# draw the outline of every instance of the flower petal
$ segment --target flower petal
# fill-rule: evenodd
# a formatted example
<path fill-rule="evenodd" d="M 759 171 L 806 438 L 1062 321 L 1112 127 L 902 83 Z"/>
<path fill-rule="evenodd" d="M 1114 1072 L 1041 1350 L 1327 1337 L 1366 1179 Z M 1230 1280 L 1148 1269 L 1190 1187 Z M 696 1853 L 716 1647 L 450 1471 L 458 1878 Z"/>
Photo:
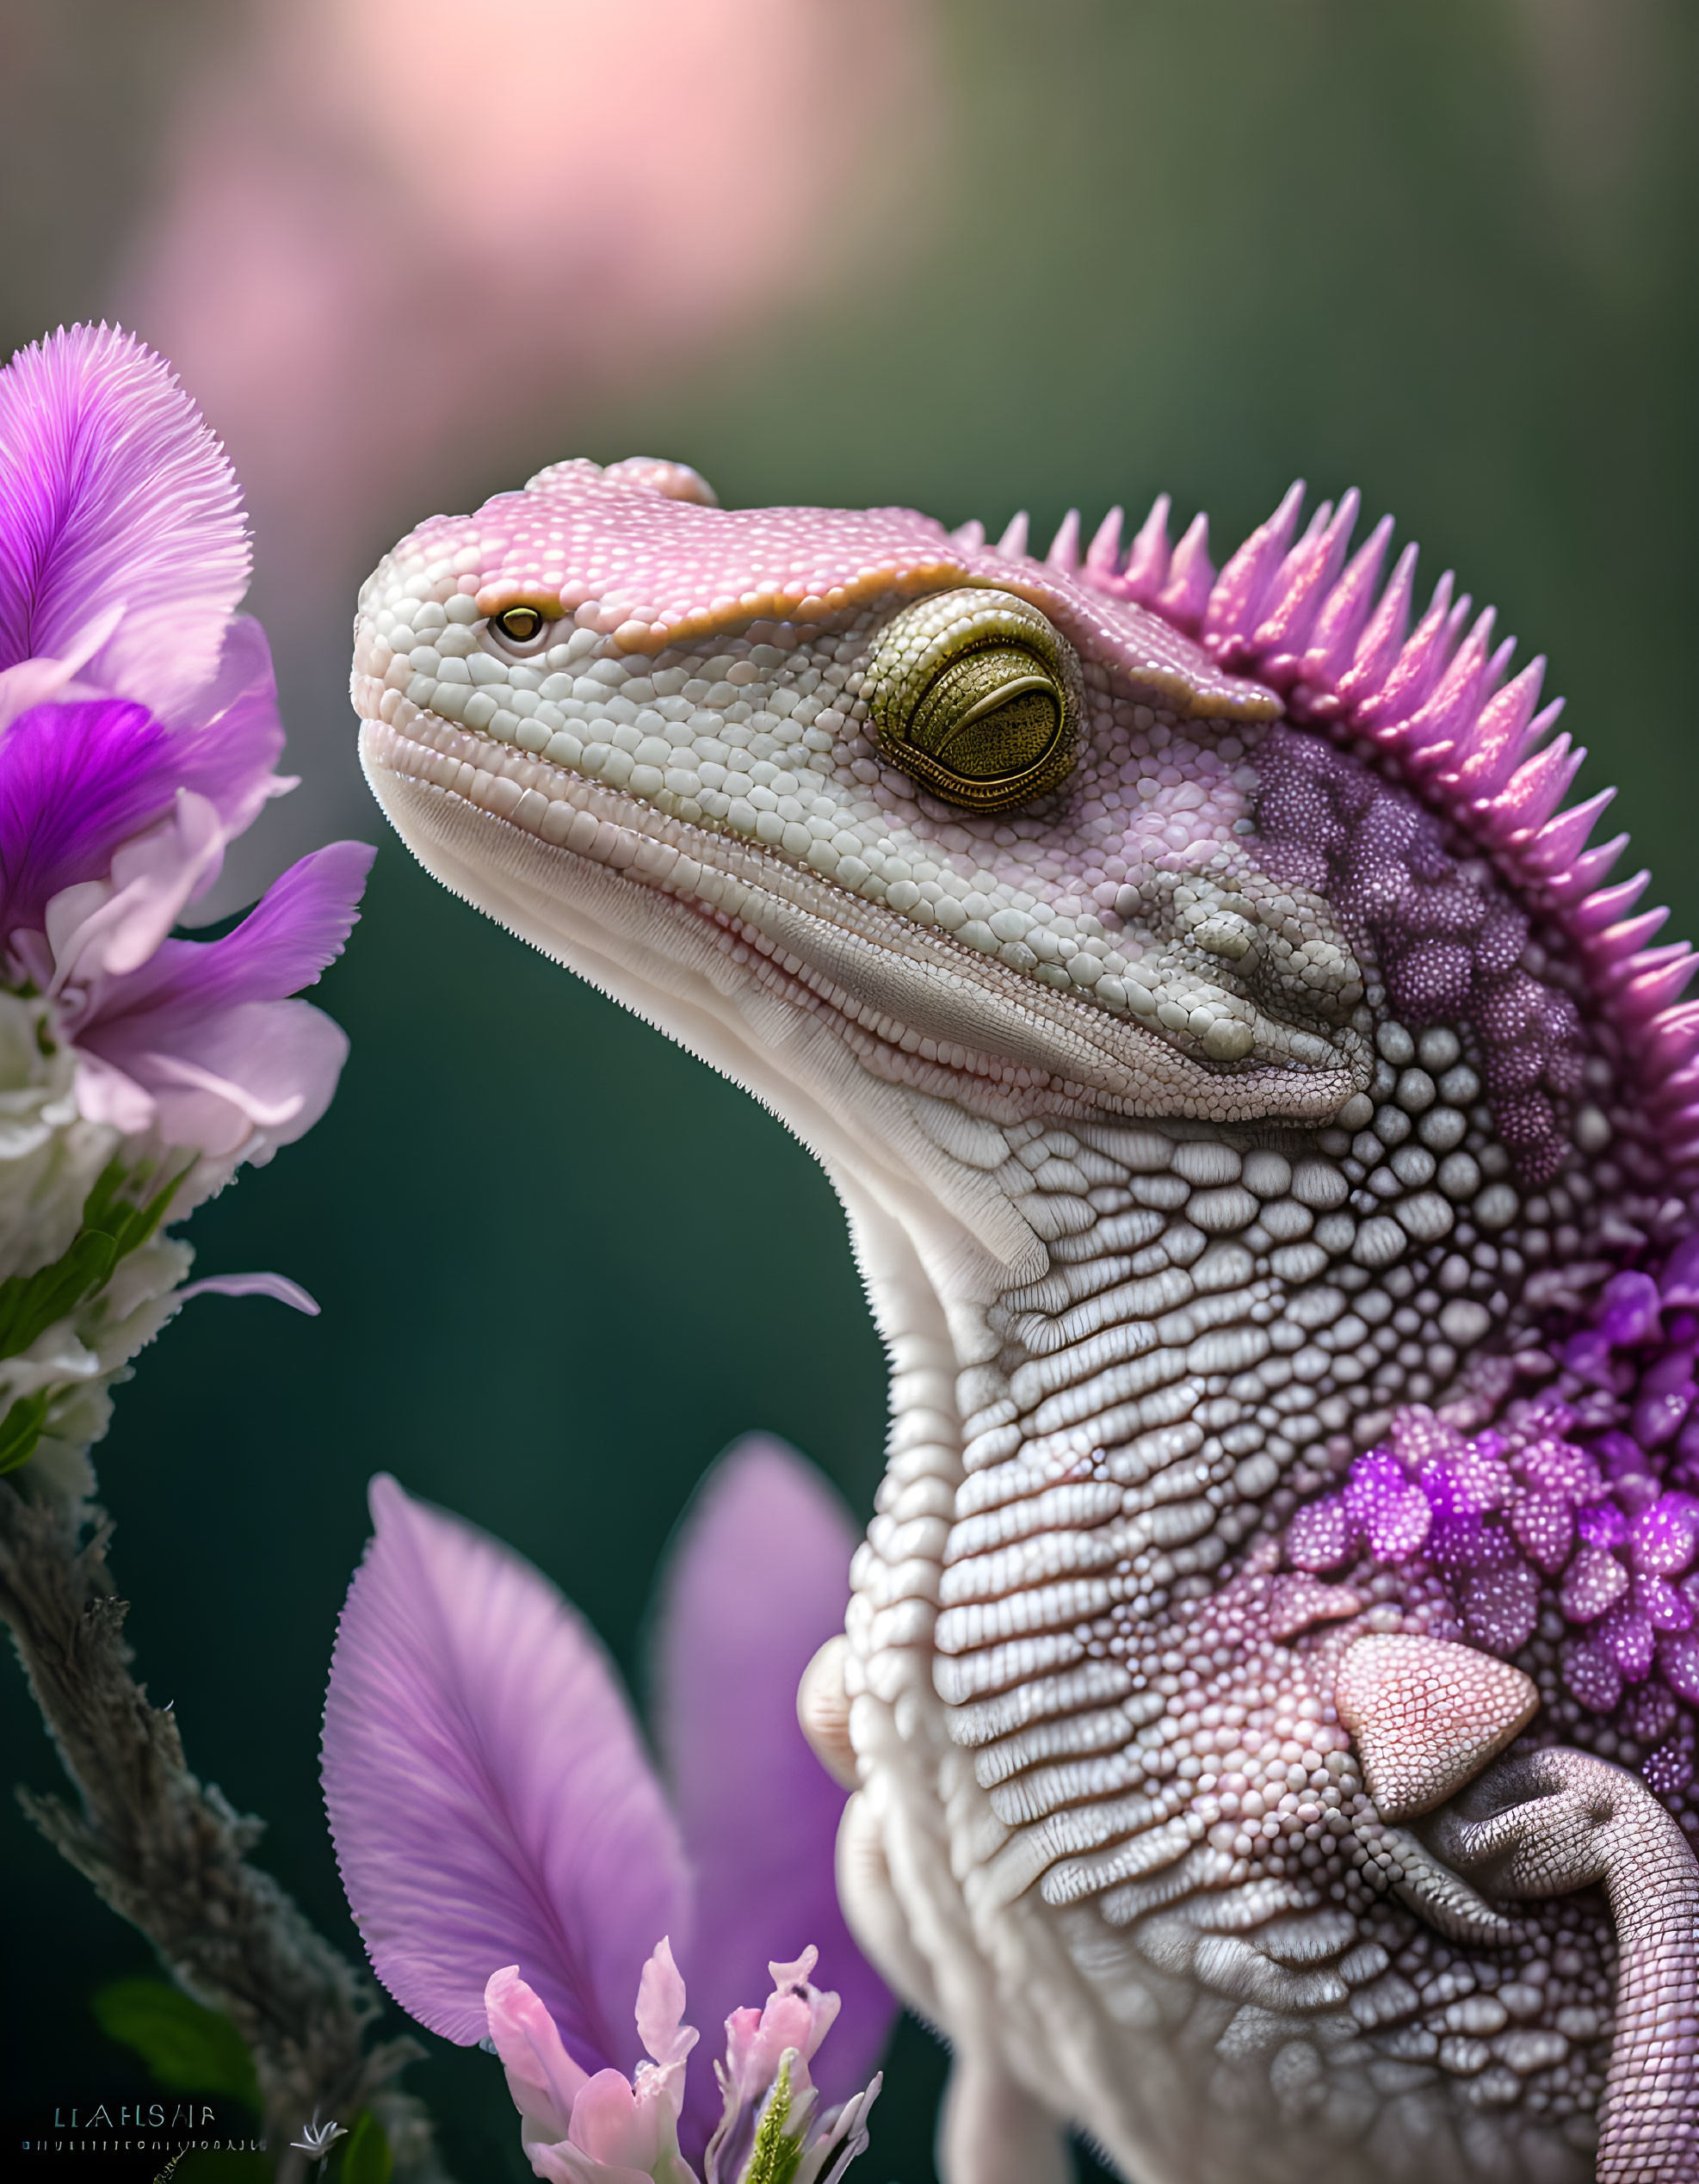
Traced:
<path fill-rule="evenodd" d="M 663 2069 L 680 2062 L 697 2043 L 697 2031 L 682 2023 L 687 1992 L 671 1952 L 670 1937 L 664 1936 L 645 1965 L 639 1989 L 635 2020 L 638 2033 L 646 2052 Z"/>
<path fill-rule="evenodd" d="M 102 1021 L 144 1013 L 154 1019 L 192 1016 L 245 1003 L 285 998 L 312 984 L 340 953 L 358 917 L 357 907 L 376 851 L 366 843 L 342 841 L 310 854 L 284 873 L 236 928 L 215 941 L 171 941 L 163 945 L 145 967 L 99 1005 Z"/>
<path fill-rule="evenodd" d="M 661 1584 L 654 1663 L 658 1741 L 697 1881 L 697 1938 L 684 1962 L 698 2023 L 716 2024 L 765 1987 L 770 1948 L 817 1941 L 826 1977 L 842 1996 L 841 2021 L 815 2074 L 827 2103 L 843 2099 L 863 2082 L 882 2048 L 897 2005 L 849 1936 L 834 1882 L 836 1833 L 846 1798 L 809 1749 L 796 1720 L 795 1692 L 804 1668 L 822 1643 L 843 1626 L 856 1528 L 824 1477 L 784 1442 L 754 1434 L 733 1444 L 708 1474 L 684 1519 Z M 687 2095 L 684 2144 L 699 2148 L 718 2119 L 719 2095 L 705 2073 Z"/>
<path fill-rule="evenodd" d="M 225 836 L 216 809 L 207 799 L 183 790 L 168 817 L 121 844 L 113 856 L 109 883 L 83 882 L 58 892 L 46 905 L 45 926 L 55 963 L 54 989 L 71 980 L 82 984 L 102 975 L 124 976 L 152 958 L 188 904 L 222 864 Z"/>
<path fill-rule="evenodd" d="M 40 928 L 48 899 L 71 885 L 103 878 L 117 845 L 170 810 L 176 794 L 170 733 L 139 705 L 108 700 L 84 703 L 40 706 L 17 719 L 0 741 L 0 939 L 20 928 Z"/>
<path fill-rule="evenodd" d="M 321 1308 L 310 1293 L 290 1279 L 271 1272 L 259 1271 L 204 1277 L 175 1292 L 175 1299 L 179 1305 L 201 1294 L 216 1294 L 234 1297 L 263 1296 L 288 1305 L 307 1316 L 319 1316 Z"/>
<path fill-rule="evenodd" d="M 266 799 L 288 785 L 269 771 L 283 742 L 269 656 L 256 626 L 240 617 L 231 629 L 232 676 L 241 687 L 219 694 L 221 709 L 202 727 L 170 731 L 139 705 L 110 697 L 34 706 L 0 735 L 0 941 L 21 929 L 40 929 L 48 901 L 72 886 L 103 879 L 121 846 L 171 813 L 182 791 L 207 801 L 226 841 L 248 824 Z M 190 899 L 215 877 L 216 861 L 203 860 L 189 883 Z"/>
<path fill-rule="evenodd" d="M 326 1702 L 323 1779 L 343 1883 L 378 1976 L 403 2006 L 442 2035 L 467 2045 L 485 2031 L 485 1990 L 491 1972 L 513 1964 L 550 2013 L 574 2062 L 587 2071 L 636 2062 L 631 1999 L 654 1936 L 684 1927 L 687 1896 L 682 1847 L 615 1675 L 593 1634 L 548 1582 L 510 1551 L 454 1518 L 413 1501 L 383 1475 L 370 1489 L 377 1534 L 355 1578 L 341 1622 Z"/>
<path fill-rule="evenodd" d="M 246 1156 L 253 1158 L 299 1138 L 318 1120 L 331 1098 L 348 1050 L 347 1038 L 328 1016 L 302 1003 L 280 998 L 313 981 L 346 941 L 374 853 L 368 845 L 343 842 L 305 857 L 281 878 L 238 928 L 214 942 L 167 941 L 135 972 L 97 984 L 71 1030 L 80 1052 L 120 1074 L 155 1105 L 157 1133 L 164 1142 L 222 1157 L 246 1147 L 256 1132 L 263 1138 Z M 113 1107 L 112 1083 L 90 1078 L 90 1095 Z M 95 930 L 108 905 L 76 930 Z M 138 920 L 149 906 L 139 898 Z"/>
<path fill-rule="evenodd" d="M 121 602 L 124 616 L 83 672 L 96 686 L 138 698 L 162 713 L 177 712 L 215 672 L 227 622 L 248 583 L 250 553 L 238 487 L 225 454 L 165 363 L 139 342 L 113 328 L 76 325 L 17 354 L 0 375 L 0 669 L 34 657 L 67 654 L 92 618 Z"/>
<path fill-rule="evenodd" d="M 491 1974 L 484 1996 L 488 2029 L 504 2067 L 510 2094 L 522 2115 L 522 2140 L 559 2141 L 566 2138 L 575 2100 L 588 2082 L 588 2075 L 566 2053 L 553 2021 L 533 1990 L 520 1977 L 516 1966 L 507 1966 Z"/>
<path fill-rule="evenodd" d="M 84 1024 L 76 1034 L 80 1052 L 126 1077 L 154 1103 L 153 1130 L 163 1144 L 188 1148 L 215 1158 L 244 1151 L 245 1157 L 259 1161 L 280 1145 L 294 1142 L 317 1122 L 329 1105 L 348 1052 L 348 1037 L 329 1016 L 303 1002 L 281 1000 L 152 1019 L 139 1014 Z M 97 1114 L 89 1107 L 91 1119 L 120 1120 L 116 1113 Z"/>

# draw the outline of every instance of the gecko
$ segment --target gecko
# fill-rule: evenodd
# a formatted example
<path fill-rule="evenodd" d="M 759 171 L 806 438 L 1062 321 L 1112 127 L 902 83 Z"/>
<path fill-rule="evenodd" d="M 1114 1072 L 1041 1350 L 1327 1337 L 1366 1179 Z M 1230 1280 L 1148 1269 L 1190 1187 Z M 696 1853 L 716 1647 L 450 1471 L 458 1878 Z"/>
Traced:
<path fill-rule="evenodd" d="M 1680 997 L 1695 961 L 1592 834 L 1609 796 L 1566 803 L 1581 756 L 1512 646 L 1445 575 L 1425 602 L 1387 519 L 1357 542 L 1358 495 L 1306 509 L 1301 485 L 1216 570 L 1202 516 L 1174 541 L 1165 496 L 1129 540 L 1116 508 L 1088 540 L 1072 513 L 1041 555 L 1020 516 L 997 540 L 905 509 L 726 509 L 687 465 L 562 460 L 469 515 L 427 520 L 386 556 L 360 593 L 351 687 L 367 780 L 403 841 L 440 882 L 748 1089 L 809 1147 L 835 1185 L 891 1370 L 888 1453 L 843 1634 L 810 1667 L 798 1704 L 816 1749 L 847 1786 L 839 1891 L 866 1953 L 954 2051 L 939 2154 L 950 2184 L 1040 2184 L 1067 2175 L 1070 2128 L 1139 2184 L 1347 2184 L 1480 2175 L 1535 2184 L 1699 2178 L 1696 1711 L 1699 1711 L 1698 1009 Z"/>

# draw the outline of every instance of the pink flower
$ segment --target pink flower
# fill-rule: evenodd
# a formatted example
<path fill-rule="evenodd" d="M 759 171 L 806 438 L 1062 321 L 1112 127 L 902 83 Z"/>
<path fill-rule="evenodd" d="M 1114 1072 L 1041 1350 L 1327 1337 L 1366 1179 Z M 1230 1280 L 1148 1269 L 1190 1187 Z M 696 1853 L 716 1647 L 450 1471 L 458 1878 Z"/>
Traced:
<path fill-rule="evenodd" d="M 522 2143 L 536 2175 L 566 2184 L 593 2177 L 625 2184 L 643 2177 L 667 2184 L 695 2184 L 695 2174 L 678 2150 L 677 2126 L 683 2098 L 686 2059 L 700 2036 L 682 2021 L 686 1990 L 664 1936 L 643 1966 L 634 2021 L 649 2059 L 639 2063 L 633 2078 L 611 2067 L 589 2075 L 568 2056 L 552 2017 L 513 1965 L 493 1974 L 485 1993 L 488 2024 L 522 2119 Z"/>
<path fill-rule="evenodd" d="M 742 2102 L 757 2103 L 775 2080 L 784 2052 L 793 2050 L 798 2059 L 790 2071 L 793 2090 L 807 2089 L 807 2064 L 837 2016 L 840 2002 L 837 1994 L 821 1993 L 806 1983 L 818 1959 L 818 1950 L 810 1946 L 793 1964 L 772 1963 L 768 1966 L 775 1990 L 762 2009 L 741 2008 L 726 2020 L 728 2089 Z"/>
<path fill-rule="evenodd" d="M 615 2069 L 588 2075 L 568 2055 L 551 2016 L 514 1966 L 493 1974 L 485 1995 L 489 2027 L 522 2119 L 522 2142 L 534 2174 L 556 2184 L 699 2183 L 677 2146 L 686 2061 L 699 2035 L 682 2021 L 686 1993 L 664 1936 L 644 1966 L 634 2021 L 649 2057 L 629 2079 Z M 763 2009 L 738 2009 L 726 2020 L 727 2058 L 717 2070 L 726 2103 L 722 2119 L 705 2152 L 707 2184 L 733 2184 L 752 2170 L 758 2152 L 769 2157 L 757 2173 L 771 2174 L 772 2140 L 789 2140 L 792 2150 L 782 2173 L 794 2184 L 813 2184 L 835 2153 L 829 2184 L 867 2144 L 865 2119 L 882 2082 L 877 2075 L 864 2091 L 818 2120 L 807 2063 L 838 2014 L 841 1998 L 806 1983 L 819 1953 L 811 1946 L 795 1963 L 769 1966 L 776 1988 Z"/>
<path fill-rule="evenodd" d="M 77 327 L 19 354 L 0 375 L 0 980 L 48 996 L 54 1033 L 77 1051 L 77 1104 L 84 1119 L 219 1163 L 261 1158 L 310 1127 L 333 1094 L 347 1046 L 337 1026 L 291 996 L 316 979 L 347 939 L 373 853 L 345 842 L 298 863 L 236 931 L 208 944 L 170 940 L 173 926 L 218 877 L 226 846 L 288 782 L 273 771 L 282 742 L 269 655 L 259 625 L 234 613 L 248 577 L 249 552 L 238 490 L 222 452 L 160 359 L 115 330 Z"/>
<path fill-rule="evenodd" d="M 489 2033 L 503 2057 L 535 2173 L 563 2184 L 593 2176 L 689 2178 L 713 2136 L 709 2176 L 732 2184 L 766 2119 L 804 2144 L 803 2184 L 855 2138 L 868 2095 L 856 2092 L 882 2045 L 894 2005 L 850 1940 L 836 1898 L 833 1848 L 845 1797 L 813 1758 L 797 1724 L 794 1695 L 804 1666 L 842 1619 L 853 1529 L 818 1474 L 783 1445 L 753 1438 L 729 1451 L 703 1486 L 661 1580 L 656 1737 L 670 1783 L 658 1780 L 622 1689 L 594 1635 L 548 1582 L 508 1550 L 380 1477 L 370 1494 L 377 1530 L 342 1617 L 326 1702 L 323 1759 L 326 1802 L 344 1886 L 378 1977 L 405 2008 L 440 2034 L 468 2045 Z M 825 1937 L 843 1990 L 839 2036 L 824 2065 L 816 2054 L 841 2002 L 806 1984 L 816 1952 L 770 1968 L 780 1986 L 762 2011 L 734 2007 L 754 1983 L 773 1927 Z M 690 2045 L 674 1945 L 696 1990 L 728 2027 L 721 2096 L 706 2070 L 685 2079 Z M 847 2104 L 816 2119 L 820 2101 Z"/>

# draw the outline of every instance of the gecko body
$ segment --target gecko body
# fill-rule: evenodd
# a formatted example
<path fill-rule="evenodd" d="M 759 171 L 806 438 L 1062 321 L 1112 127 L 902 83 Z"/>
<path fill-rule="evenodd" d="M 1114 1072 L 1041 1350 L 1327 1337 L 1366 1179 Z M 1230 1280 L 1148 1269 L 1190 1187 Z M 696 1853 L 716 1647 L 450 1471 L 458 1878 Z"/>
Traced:
<path fill-rule="evenodd" d="M 856 1783 L 839 1853 L 844 1902 L 870 1955 L 957 2051 L 943 2154 L 959 2184 L 1064 2175 L 1058 2121 L 1086 2129 L 1131 2178 L 1264 2184 L 1480 2174 L 1532 2180 L 1695 2176 L 1694 1711 L 1699 1698 L 1699 1428 L 1687 1426 L 1699 1317 L 1691 1200 L 1699 1024 L 1678 1000 L 1690 966 L 1588 841 L 1599 806 L 1562 806 L 1579 756 L 1448 577 L 1416 614 L 1410 551 L 1385 578 L 1387 524 L 1350 554 L 1356 496 L 1301 522 L 1295 491 L 1217 574 L 1201 522 L 1170 547 L 1165 502 L 1125 550 L 1117 511 L 1084 549 L 1072 516 L 1045 557 L 903 510 L 721 510 L 694 472 L 645 460 L 559 464 L 473 515 L 422 524 L 361 592 L 353 688 L 368 779 L 403 837 L 439 879 L 763 1098 L 821 1159 L 840 1194 L 893 1370 L 889 1454 L 842 1645 L 811 1677 L 820 1744 Z"/>

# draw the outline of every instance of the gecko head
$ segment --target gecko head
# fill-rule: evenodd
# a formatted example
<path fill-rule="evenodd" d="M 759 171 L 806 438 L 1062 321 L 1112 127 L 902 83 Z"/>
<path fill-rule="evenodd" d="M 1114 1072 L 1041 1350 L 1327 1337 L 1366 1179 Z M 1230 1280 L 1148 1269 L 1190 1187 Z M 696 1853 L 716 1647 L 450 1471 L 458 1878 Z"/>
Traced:
<path fill-rule="evenodd" d="M 1282 707 L 1270 689 L 1226 673 L 1170 621 L 1069 569 L 899 510 L 721 509 L 696 473 L 672 463 L 559 464 L 468 517 L 426 522 L 387 557 L 361 592 L 353 687 L 368 775 L 395 824 L 427 864 L 472 899 L 650 1012 L 657 960 L 706 942 L 720 987 L 738 981 L 831 1034 L 876 1077 L 972 1101 L 1229 1120 L 1324 1125 L 1364 1091 L 1373 1068 L 1363 970 L 1315 879 L 1270 864 L 1257 838 L 1258 755 Z"/>
<path fill-rule="evenodd" d="M 1699 1015 L 1677 1005 L 1693 960 L 1684 948 L 1647 947 L 1663 913 L 1632 913 L 1646 877 L 1603 885 L 1623 842 L 1586 847 L 1607 796 L 1562 808 L 1582 754 L 1538 707 L 1542 660 L 1505 680 L 1511 651 L 1445 577 L 1413 618 L 1413 547 L 1382 584 L 1389 521 L 1347 559 L 1357 497 L 1322 506 L 1299 535 L 1300 487 L 1216 574 L 1202 520 L 1171 550 L 1165 497 L 1125 552 L 1115 510 L 1083 554 L 1072 516 L 1043 559 L 1027 552 L 1023 518 L 997 544 L 905 509 L 726 509 L 683 465 L 560 462 L 470 515 L 427 521 L 388 554 L 361 593 L 353 684 L 368 777 L 402 836 L 439 878 L 768 1099 L 819 1145 L 798 1088 L 840 1117 L 868 1081 L 911 1087 L 985 1116 L 1121 1114 L 1246 1132 L 1271 1144 L 1317 1131 L 1372 1169 L 1369 1123 L 1394 1147 L 1452 1071 L 1528 1194 L 1623 1133 L 1639 1139 L 1653 1196 L 1699 1152 L 1693 1097 Z M 1457 1162 L 1453 1196 L 1480 1193 L 1473 1154 Z M 1488 1226 L 1501 1224 L 1507 1185 L 1486 1177 Z"/>

